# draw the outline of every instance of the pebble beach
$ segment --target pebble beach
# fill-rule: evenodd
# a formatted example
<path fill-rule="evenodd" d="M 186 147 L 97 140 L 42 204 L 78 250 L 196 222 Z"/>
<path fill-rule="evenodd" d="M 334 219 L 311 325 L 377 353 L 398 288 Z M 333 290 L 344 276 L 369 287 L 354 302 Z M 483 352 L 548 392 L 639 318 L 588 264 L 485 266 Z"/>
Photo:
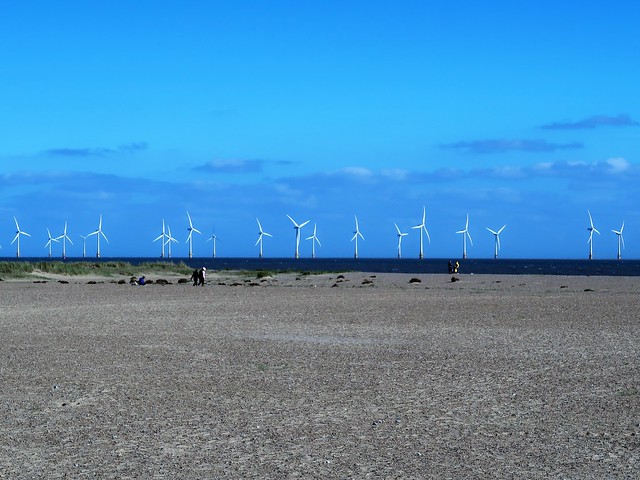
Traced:
<path fill-rule="evenodd" d="M 307 275 L 283 274 L 259 278 L 231 272 L 211 272 L 205 287 L 194 287 L 177 277 L 147 278 L 154 283 L 143 286 L 116 283 L 118 279 L 62 277 L 0 282 L 0 478 L 252 478 L 271 479 L 294 478 L 342 479 L 349 478 L 569 478 L 573 479 L 634 478 L 640 477 L 640 277 L 614 277 L 507 275 L 424 275 L 356 273 Z"/>

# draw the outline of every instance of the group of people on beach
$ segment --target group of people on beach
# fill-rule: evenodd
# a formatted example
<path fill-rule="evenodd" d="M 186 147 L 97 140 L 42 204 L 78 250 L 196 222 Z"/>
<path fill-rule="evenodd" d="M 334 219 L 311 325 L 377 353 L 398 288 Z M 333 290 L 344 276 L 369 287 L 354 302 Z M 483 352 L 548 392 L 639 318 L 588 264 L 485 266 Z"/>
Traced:
<path fill-rule="evenodd" d="M 192 274 L 191 279 L 193 282 L 193 286 L 204 286 L 206 277 L 206 267 L 203 266 L 202 268 L 194 270 Z"/>

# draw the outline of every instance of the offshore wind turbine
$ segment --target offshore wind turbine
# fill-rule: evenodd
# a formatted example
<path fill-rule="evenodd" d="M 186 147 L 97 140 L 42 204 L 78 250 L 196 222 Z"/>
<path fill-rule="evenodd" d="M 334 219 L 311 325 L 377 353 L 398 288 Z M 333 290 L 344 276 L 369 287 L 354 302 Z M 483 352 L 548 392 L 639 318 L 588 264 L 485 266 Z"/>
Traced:
<path fill-rule="evenodd" d="M 80 235 L 83 240 L 83 248 L 82 257 L 85 258 L 86 256 L 86 239 L 88 236 L 88 235 L 86 236 Z"/>
<path fill-rule="evenodd" d="M 56 240 L 62 240 L 62 258 L 66 260 L 66 243 L 67 239 L 72 245 L 73 243 L 67 233 L 67 223 L 65 220 L 65 225 L 64 227 L 63 234 L 57 237 L 56 236 Z M 82 237 L 85 238 L 87 237 Z"/>
<path fill-rule="evenodd" d="M 305 239 L 313 241 L 312 242 L 312 258 L 315 258 L 315 243 L 317 242 L 318 245 L 321 246 L 321 243 L 316 233 L 317 231 L 317 224 L 314 223 L 314 227 L 313 234 Z"/>
<path fill-rule="evenodd" d="M 259 230 L 258 235 L 259 235 L 255 245 L 259 245 L 259 258 L 263 258 L 263 237 L 265 236 L 272 237 L 272 235 L 264 231 L 260 222 L 258 218 L 256 218 Z"/>
<path fill-rule="evenodd" d="M 395 222 L 394 224 L 397 231 L 398 242 L 397 253 L 398 258 L 402 258 L 401 246 L 402 240 L 403 237 L 408 235 L 408 233 L 405 233 L 401 232 L 399 228 Z M 421 231 L 421 241 L 422 239 L 422 229 Z M 421 250 L 422 252 L 422 247 Z"/>
<path fill-rule="evenodd" d="M 104 237 L 108 244 L 109 243 L 108 239 L 102 230 L 102 216 L 100 213 L 98 229 L 95 231 L 88 234 L 87 237 L 94 235 L 96 235 L 97 239 L 97 249 L 96 258 L 100 258 L 101 257 L 100 246 L 100 236 Z"/>
<path fill-rule="evenodd" d="M 355 219 L 355 228 L 354 235 L 351 240 L 352 241 L 356 240 L 355 241 L 355 249 L 354 258 L 357 259 L 358 257 L 358 237 L 362 238 L 363 241 L 365 239 L 359 229 L 359 226 L 357 216 L 354 215 Z"/>
<path fill-rule="evenodd" d="M 162 220 L 162 227 L 161 234 L 156 238 L 152 241 L 155 242 L 161 239 L 161 253 L 160 257 L 164 259 L 165 253 L 165 246 L 166 244 L 164 240 L 166 238 L 165 227 L 165 222 L 163 218 Z"/>
<path fill-rule="evenodd" d="M 16 235 L 12 241 L 12 244 L 17 241 L 17 250 L 16 257 L 19 258 L 20 256 L 20 236 L 23 235 L 28 236 L 32 236 L 30 234 L 21 230 L 19 226 L 18 222 L 15 216 L 14 217 L 14 221 L 16 225 Z"/>
<path fill-rule="evenodd" d="M 430 237 L 427 229 L 426 228 L 426 207 L 423 206 L 423 214 L 422 219 L 422 223 L 411 228 L 415 229 L 419 229 L 420 233 L 420 244 L 419 259 L 423 259 L 423 231 L 425 232 L 430 244 Z"/>
<path fill-rule="evenodd" d="M 209 241 L 213 241 L 212 256 L 212 258 L 216 258 L 216 248 L 217 236 L 215 232 L 215 228 L 214 227 L 212 235 L 207 239 L 207 243 Z"/>
<path fill-rule="evenodd" d="M 189 232 L 187 239 L 185 243 L 187 242 L 189 243 L 189 247 L 188 258 L 192 258 L 193 254 L 192 245 L 192 236 L 193 232 L 195 232 L 199 234 L 201 234 L 202 233 L 193 226 L 192 220 L 188 212 L 186 212 L 188 217 L 189 225 L 187 229 Z"/>
<path fill-rule="evenodd" d="M 618 245 L 617 254 L 617 258 L 619 261 L 622 257 L 621 256 L 621 247 L 624 248 L 624 241 L 623 234 L 624 224 L 624 220 L 621 227 L 617 232 L 617 230 L 613 230 L 611 231 L 617 235 Z"/>
<path fill-rule="evenodd" d="M 301 228 L 305 226 L 310 221 L 308 220 L 306 221 L 301 224 L 296 223 L 294 219 L 290 216 L 287 213 L 287 216 L 293 224 L 294 226 L 296 238 L 295 249 L 295 259 L 299 258 L 299 250 L 300 236 L 300 232 Z"/>
<path fill-rule="evenodd" d="M 589 210 L 588 211 L 590 226 L 586 229 L 590 232 L 589 237 L 587 241 L 589 244 L 589 254 L 588 258 L 590 261 L 593 257 L 593 234 L 594 232 L 600 234 L 600 233 L 594 226 L 593 220 Z"/>
<path fill-rule="evenodd" d="M 472 246 L 473 244 L 472 239 L 470 235 L 468 230 L 469 222 L 469 216 L 467 213 L 465 228 L 462 230 L 456 232 L 456 234 L 462 234 L 463 238 L 463 259 L 467 259 L 467 253 L 466 238 L 468 237 L 471 244 Z"/>
<path fill-rule="evenodd" d="M 506 226 L 507 225 L 503 225 L 498 231 L 495 231 L 487 227 L 486 227 L 488 231 L 489 231 L 493 234 L 495 238 L 495 242 L 494 257 L 496 260 L 498 257 L 498 252 L 500 248 L 500 240 L 499 236 Z"/>
<path fill-rule="evenodd" d="M 168 232 L 166 236 L 167 240 L 166 239 L 165 245 L 168 245 L 168 258 L 172 258 L 171 243 L 171 242 L 176 243 L 178 243 L 176 239 L 172 236 L 171 232 L 170 227 L 171 226 L 167 225 L 167 232 Z"/>
<path fill-rule="evenodd" d="M 51 234 L 49 229 L 47 227 L 48 239 L 48 240 L 44 247 L 44 248 L 48 248 L 48 257 L 51 258 L 52 256 L 52 242 L 59 242 L 58 238 L 54 238 Z"/>

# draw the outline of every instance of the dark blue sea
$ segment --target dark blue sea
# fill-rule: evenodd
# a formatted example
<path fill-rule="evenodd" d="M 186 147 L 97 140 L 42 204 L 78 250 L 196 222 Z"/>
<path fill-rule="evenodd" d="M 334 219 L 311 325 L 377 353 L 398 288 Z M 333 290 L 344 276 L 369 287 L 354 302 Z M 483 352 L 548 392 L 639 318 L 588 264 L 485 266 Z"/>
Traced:
<path fill-rule="evenodd" d="M 155 257 L 140 258 L 126 257 L 119 258 L 109 257 L 98 259 L 85 258 L 66 258 L 66 262 L 84 261 L 88 262 L 115 261 L 123 261 L 136 265 L 141 263 L 162 261 L 173 262 L 182 262 L 193 268 L 204 266 L 212 270 L 272 270 L 284 271 L 288 270 L 316 272 L 335 272 L 358 271 L 381 273 L 448 273 L 448 259 L 409 259 L 367 258 L 362 259 L 344 258 L 302 258 L 298 259 L 288 258 L 210 258 L 212 257 L 162 259 Z M 640 276 L 640 260 L 582 260 L 550 259 L 469 259 L 463 260 L 451 259 L 460 261 L 460 274 L 540 274 L 545 275 Z M 62 261 L 55 258 L 21 258 L 20 261 Z M 16 261 L 8 258 L 4 261 Z"/>

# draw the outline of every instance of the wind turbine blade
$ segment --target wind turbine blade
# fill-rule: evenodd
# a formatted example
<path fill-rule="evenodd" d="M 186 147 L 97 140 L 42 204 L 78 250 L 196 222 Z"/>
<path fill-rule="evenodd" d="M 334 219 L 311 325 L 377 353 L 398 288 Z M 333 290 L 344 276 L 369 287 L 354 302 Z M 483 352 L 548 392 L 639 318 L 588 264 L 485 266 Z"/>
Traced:
<path fill-rule="evenodd" d="M 260 242 L 262 239 L 263 235 L 264 234 L 260 233 L 257 240 L 254 245 L 255 246 L 257 246 Z"/>
<path fill-rule="evenodd" d="M 16 228 L 19 232 L 20 230 L 20 228 L 17 220 L 15 216 L 14 215 L 14 219 L 16 226 Z"/>
<path fill-rule="evenodd" d="M 623 221 L 620 231 L 621 235 L 622 234 L 624 227 L 625 223 L 624 225 L 624 221 Z"/>
<path fill-rule="evenodd" d="M 499 234 L 506 228 L 506 224 L 504 225 L 502 225 L 504 226 L 500 228 L 497 233 Z"/>
<path fill-rule="evenodd" d="M 269 237 L 273 237 L 272 234 L 266 232 L 262 232 L 262 234 Z"/>
<path fill-rule="evenodd" d="M 430 236 L 428 231 L 425 225 L 424 227 L 423 227 L 428 239 L 429 243 L 431 242 L 430 240 Z"/>
<path fill-rule="evenodd" d="M 21 234 L 31 237 L 31 235 L 29 233 L 25 232 L 20 232 Z"/>
<path fill-rule="evenodd" d="M 398 233 L 398 235 L 400 235 L 401 237 L 402 234 L 399 228 L 395 222 L 394 225 Z"/>
<path fill-rule="evenodd" d="M 100 233 L 107 242 L 108 244 L 109 242 L 109 241 L 107 237 L 104 233 L 105 232 L 100 231 Z"/>
<path fill-rule="evenodd" d="M 351 239 L 351 241 L 353 241 L 357 238 L 358 234 L 358 232 L 354 232 L 354 236 Z"/>
<path fill-rule="evenodd" d="M 286 216 L 287 216 L 296 228 L 299 228 L 300 227 L 291 216 L 287 214 Z"/>
<path fill-rule="evenodd" d="M 314 237 L 315 241 L 317 242 L 320 247 L 321 245 L 321 244 L 320 240 L 316 237 Z"/>
<path fill-rule="evenodd" d="M 153 242 L 154 242 L 163 238 L 164 238 L 165 234 L 164 236 L 164 233 L 163 233 L 153 240 Z"/>
<path fill-rule="evenodd" d="M 468 229 L 469 221 L 469 215 L 467 214 L 466 220 L 465 231 L 469 230 Z"/>
<path fill-rule="evenodd" d="M 589 210 L 588 209 L 588 214 L 590 222 L 590 223 L 591 228 L 595 227 L 594 226 L 593 222 L 592 217 Z"/>
<path fill-rule="evenodd" d="M 263 230 L 260 222 L 258 218 L 256 218 L 257 223 L 259 228 L 259 232 L 262 233 Z"/>
<path fill-rule="evenodd" d="M 307 221 L 306 221 L 299 225 L 299 228 L 301 228 L 310 222 L 309 221 L 308 219 Z"/>
<path fill-rule="evenodd" d="M 499 251 L 501 247 L 500 241 L 500 239 L 499 235 L 496 235 L 496 239 L 498 248 Z"/>
<path fill-rule="evenodd" d="M 598 229 L 593 228 L 593 231 L 599 234 L 601 233 L 597 230 Z"/>
<path fill-rule="evenodd" d="M 625 248 L 624 238 L 621 234 L 620 236 L 623 249 L 624 248 Z"/>
<path fill-rule="evenodd" d="M 424 225 L 426 221 L 426 208 L 427 207 L 423 206 L 423 212 L 422 221 L 422 225 Z"/>
<path fill-rule="evenodd" d="M 487 227 L 485 227 L 486 229 L 492 233 L 492 234 L 497 235 L 500 233 L 498 232 L 497 232 Z"/>
<path fill-rule="evenodd" d="M 192 220 L 188 211 L 186 213 L 188 217 L 188 220 L 190 228 L 193 228 L 192 221 Z"/>
<path fill-rule="evenodd" d="M 192 237 L 192 230 L 189 230 L 189 233 L 187 238 L 185 242 L 186 243 L 190 242 L 189 241 Z"/>
<path fill-rule="evenodd" d="M 471 244 L 472 246 L 473 244 L 473 242 L 470 234 L 467 229 L 465 232 L 468 237 Z"/>
<path fill-rule="evenodd" d="M 201 234 L 201 232 L 195 228 L 192 228 L 192 231 L 197 233 Z"/>

